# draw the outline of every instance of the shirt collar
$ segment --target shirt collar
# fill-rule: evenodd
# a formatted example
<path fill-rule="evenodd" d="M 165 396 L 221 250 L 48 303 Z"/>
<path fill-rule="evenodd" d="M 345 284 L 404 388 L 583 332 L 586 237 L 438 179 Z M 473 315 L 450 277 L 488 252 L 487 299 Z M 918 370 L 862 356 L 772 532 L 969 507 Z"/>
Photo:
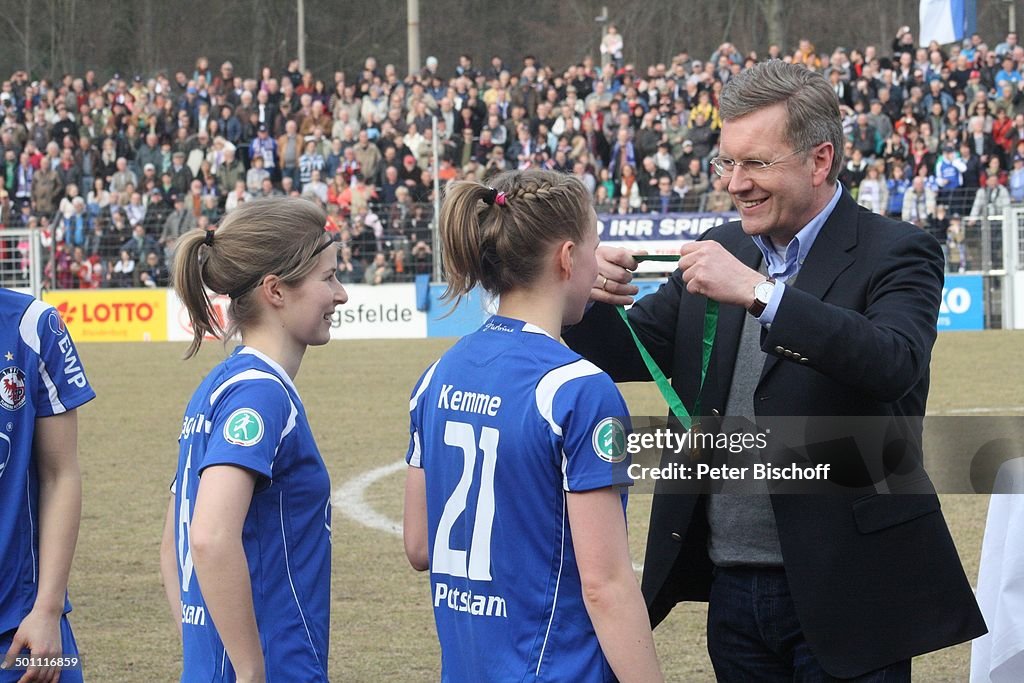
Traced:
<path fill-rule="evenodd" d="M 235 350 L 235 353 L 255 356 L 261 360 L 272 369 L 277 376 L 289 387 L 298 395 L 297 389 L 292 379 L 280 364 L 262 352 L 250 346 L 239 345 Z"/>
<path fill-rule="evenodd" d="M 753 241 L 764 257 L 769 275 L 781 281 L 793 276 L 798 272 L 824 224 L 830 216 L 842 195 L 842 187 L 841 183 L 836 183 L 836 189 L 828 204 L 799 231 L 787 247 L 784 262 L 780 262 L 780 258 L 769 242 L 769 238 L 759 235 L 752 236 Z"/>

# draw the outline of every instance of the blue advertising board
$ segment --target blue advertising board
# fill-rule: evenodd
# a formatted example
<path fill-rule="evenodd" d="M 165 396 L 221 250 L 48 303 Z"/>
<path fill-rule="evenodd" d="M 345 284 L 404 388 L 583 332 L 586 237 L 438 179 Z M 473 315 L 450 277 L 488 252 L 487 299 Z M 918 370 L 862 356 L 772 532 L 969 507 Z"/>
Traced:
<path fill-rule="evenodd" d="M 937 324 L 938 331 L 971 330 L 984 330 L 984 314 L 985 310 L 983 277 L 979 275 L 957 274 L 946 274 Z"/>

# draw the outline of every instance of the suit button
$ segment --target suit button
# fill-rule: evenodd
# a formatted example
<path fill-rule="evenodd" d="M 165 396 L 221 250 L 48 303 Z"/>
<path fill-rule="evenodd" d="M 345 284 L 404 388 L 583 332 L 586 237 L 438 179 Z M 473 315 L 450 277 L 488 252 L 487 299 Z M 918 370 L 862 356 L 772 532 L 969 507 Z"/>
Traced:
<path fill-rule="evenodd" d="M 681 535 L 677 532 L 672 532 L 670 535 L 672 539 L 673 540 L 677 542 L 681 543 L 682 539 Z"/>
<path fill-rule="evenodd" d="M 802 358 L 798 361 L 803 364 L 807 364 L 809 361 L 809 359 L 805 357 Z"/>
<path fill-rule="evenodd" d="M 786 349 L 783 354 L 788 358 L 792 358 L 794 357 L 794 353 L 790 350 Z"/>
<path fill-rule="evenodd" d="M 776 346 L 775 348 L 775 352 L 781 354 L 784 352 L 784 348 L 780 346 Z"/>
<path fill-rule="evenodd" d="M 795 353 L 794 351 L 793 358 L 798 361 L 802 359 L 802 357 L 799 353 Z"/>

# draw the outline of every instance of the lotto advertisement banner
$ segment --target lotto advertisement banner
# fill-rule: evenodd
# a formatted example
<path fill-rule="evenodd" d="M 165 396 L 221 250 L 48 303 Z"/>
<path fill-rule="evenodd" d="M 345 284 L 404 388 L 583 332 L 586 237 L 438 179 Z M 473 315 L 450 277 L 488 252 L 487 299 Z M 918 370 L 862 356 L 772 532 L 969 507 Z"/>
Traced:
<path fill-rule="evenodd" d="M 43 300 L 57 308 L 76 343 L 86 342 L 141 341 L 162 341 L 167 339 L 166 309 L 167 303 L 167 294 L 165 290 L 135 289 L 102 289 L 98 290 L 63 290 L 44 293 Z"/>

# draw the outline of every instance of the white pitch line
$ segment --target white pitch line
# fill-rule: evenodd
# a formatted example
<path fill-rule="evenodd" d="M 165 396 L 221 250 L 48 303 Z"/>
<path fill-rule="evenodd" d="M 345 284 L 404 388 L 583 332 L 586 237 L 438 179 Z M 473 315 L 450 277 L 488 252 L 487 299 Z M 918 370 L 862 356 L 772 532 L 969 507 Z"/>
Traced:
<path fill-rule="evenodd" d="M 400 471 L 408 466 L 403 459 L 391 464 L 370 470 L 350 480 L 336 490 L 332 497 L 332 503 L 342 514 L 356 522 L 373 529 L 397 536 L 402 537 L 402 524 L 377 513 L 365 499 L 365 491 L 377 481 Z"/>
<path fill-rule="evenodd" d="M 1024 405 L 1017 405 L 1013 406 L 974 407 L 946 409 L 948 410 L 929 411 L 925 416 L 953 416 L 971 414 L 989 414 L 1014 413 L 1024 411 Z"/>
<path fill-rule="evenodd" d="M 386 517 L 375 511 L 365 499 L 365 491 L 379 480 L 398 472 L 408 466 L 403 459 L 391 464 L 373 469 L 355 477 L 336 489 L 332 496 L 332 505 L 346 517 L 364 526 L 396 536 L 402 537 L 402 524 Z M 643 563 L 633 562 L 634 571 L 642 573 Z"/>

